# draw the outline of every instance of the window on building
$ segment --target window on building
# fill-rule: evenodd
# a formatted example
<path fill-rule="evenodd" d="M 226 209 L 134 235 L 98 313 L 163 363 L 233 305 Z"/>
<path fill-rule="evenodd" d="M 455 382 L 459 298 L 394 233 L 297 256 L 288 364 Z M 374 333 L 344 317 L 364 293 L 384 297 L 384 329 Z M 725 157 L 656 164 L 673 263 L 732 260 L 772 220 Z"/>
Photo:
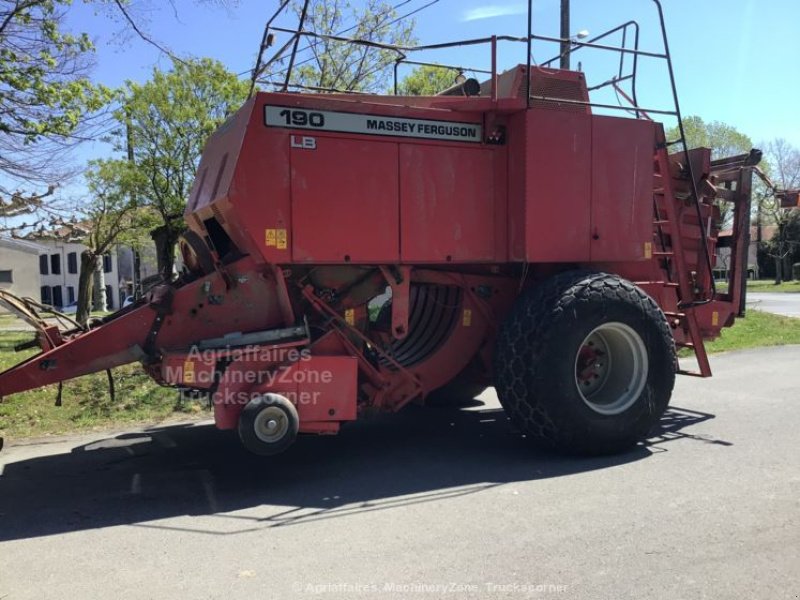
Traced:
<path fill-rule="evenodd" d="M 68 262 L 68 273 L 73 274 L 78 273 L 78 269 L 77 252 L 71 252 L 67 254 Z"/>
<path fill-rule="evenodd" d="M 75 302 L 75 288 L 72 286 L 67 286 L 68 305 L 69 304 L 71 304 Z"/>
<path fill-rule="evenodd" d="M 56 275 L 61 273 L 61 266 L 60 262 L 61 254 L 52 254 L 50 257 L 50 261 L 51 273 Z"/>
<path fill-rule="evenodd" d="M 40 266 L 40 274 L 45 275 L 49 275 L 48 262 L 48 256 L 45 254 L 39 256 Z"/>
<path fill-rule="evenodd" d="M 42 304 L 51 305 L 51 290 L 49 286 L 41 286 L 41 300 Z"/>
<path fill-rule="evenodd" d="M 110 273 L 112 270 L 112 259 L 111 255 L 107 253 L 103 255 L 103 269 L 105 273 Z"/>
<path fill-rule="evenodd" d="M 13 283 L 13 270 L 0 270 L 0 283 Z"/>
<path fill-rule="evenodd" d="M 109 309 L 113 309 L 115 304 L 113 292 L 113 289 L 111 285 L 106 285 L 105 288 L 107 306 Z"/>
<path fill-rule="evenodd" d="M 63 304 L 62 286 L 53 286 L 52 291 L 52 302 L 53 306 L 59 307 L 63 307 L 64 303 Z"/>

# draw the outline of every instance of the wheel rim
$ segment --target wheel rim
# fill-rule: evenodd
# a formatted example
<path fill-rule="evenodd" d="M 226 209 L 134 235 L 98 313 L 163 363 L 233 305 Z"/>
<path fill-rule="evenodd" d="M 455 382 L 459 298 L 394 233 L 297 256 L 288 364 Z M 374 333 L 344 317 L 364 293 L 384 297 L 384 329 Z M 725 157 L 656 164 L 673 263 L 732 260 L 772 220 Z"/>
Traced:
<path fill-rule="evenodd" d="M 594 411 L 604 415 L 615 415 L 625 411 L 633 405 L 639 397 L 646 383 L 648 370 L 648 359 L 645 345 L 640 335 L 628 325 L 612 321 L 599 326 L 589 333 L 579 347 L 575 360 L 575 384 L 584 402 Z"/>
<path fill-rule="evenodd" d="M 289 417 L 281 408 L 274 406 L 269 406 L 259 412 L 254 421 L 254 431 L 257 438 L 261 441 L 267 443 L 275 443 L 280 441 L 287 433 L 289 429 Z"/>

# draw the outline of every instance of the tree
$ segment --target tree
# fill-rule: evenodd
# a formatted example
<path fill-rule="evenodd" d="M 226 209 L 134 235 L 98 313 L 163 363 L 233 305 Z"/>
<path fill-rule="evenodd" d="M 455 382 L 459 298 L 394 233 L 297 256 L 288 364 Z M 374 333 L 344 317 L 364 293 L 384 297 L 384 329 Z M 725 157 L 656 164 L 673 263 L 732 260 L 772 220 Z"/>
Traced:
<path fill-rule="evenodd" d="M 784 279 L 791 279 L 791 265 L 796 260 L 800 260 L 800 211 L 783 209 L 773 190 L 763 189 L 757 199 L 759 206 L 759 227 L 762 220 L 777 225 L 777 230 L 771 240 L 762 243 L 762 250 L 775 261 L 775 281 L 777 285 Z M 800 150 L 785 140 L 779 138 L 766 145 L 767 165 L 770 177 L 778 190 L 797 190 L 800 186 Z"/>
<path fill-rule="evenodd" d="M 42 208 L 44 198 L 50 196 L 67 174 L 62 166 L 63 153 L 88 134 L 95 113 L 107 102 L 110 92 L 105 87 L 94 85 L 87 77 L 92 61 L 93 46 L 87 34 L 72 34 L 63 32 L 63 19 L 69 0 L 0 0 L 0 121 L 0 216 L 13 217 L 30 213 Z"/>
<path fill-rule="evenodd" d="M 151 233 L 156 245 L 159 270 L 165 281 L 172 278 L 176 240 L 184 229 L 183 214 L 186 201 L 192 185 L 202 149 L 211 133 L 246 100 L 249 84 L 240 80 L 220 63 L 209 59 L 188 61 L 174 62 L 170 72 L 154 69 L 152 79 L 143 84 L 127 81 L 120 107 L 116 114 L 121 127 L 115 133 L 117 146 L 122 149 L 130 144 L 133 162 L 144 184 L 138 193 L 159 217 L 159 226 Z"/>
<path fill-rule="evenodd" d="M 303 37 L 303 58 L 296 60 L 292 74 L 294 83 L 303 86 L 344 91 L 378 92 L 387 90 L 394 63 L 398 57 L 397 52 L 321 38 Z M 310 0 L 302 30 L 324 35 L 345 34 L 350 37 L 371 42 L 394 45 L 410 45 L 416 42 L 413 36 L 414 20 L 404 21 L 390 3 L 380 0 L 365 0 L 362 8 L 356 8 L 347 0 Z M 273 83 L 285 77 L 286 69 L 284 57 L 283 69 L 267 73 L 267 83 Z M 302 14 L 303 1 L 295 0 L 292 5 L 299 19 Z"/>
<path fill-rule="evenodd" d="M 686 135 L 687 144 L 690 149 L 702 147 L 710 148 L 712 152 L 712 159 L 718 159 L 748 153 L 753 147 L 753 143 L 750 137 L 740 132 L 734 127 L 719 121 L 713 121 L 706 123 L 700 116 L 690 116 L 683 119 L 684 130 Z M 676 139 L 680 136 L 676 127 L 669 132 L 670 139 Z"/>
<path fill-rule="evenodd" d="M 141 189 L 144 182 L 141 174 L 128 160 L 97 160 L 90 165 L 86 174 L 87 186 L 91 196 L 84 213 L 87 231 L 81 242 L 88 248 L 81 253 L 76 320 L 82 324 L 86 323 L 89 317 L 93 286 L 98 295 L 104 294 L 104 287 L 99 276 L 102 272 L 102 258 L 123 236 L 130 235 L 137 229 L 136 224 L 137 212 L 139 208 L 137 201 L 137 190 Z"/>
<path fill-rule="evenodd" d="M 456 77 L 460 74 L 458 70 L 450 68 L 424 65 L 415 69 L 406 77 L 402 81 L 399 86 L 398 92 L 402 95 L 425 96 L 430 95 L 434 95 L 451 87 L 456 83 Z"/>

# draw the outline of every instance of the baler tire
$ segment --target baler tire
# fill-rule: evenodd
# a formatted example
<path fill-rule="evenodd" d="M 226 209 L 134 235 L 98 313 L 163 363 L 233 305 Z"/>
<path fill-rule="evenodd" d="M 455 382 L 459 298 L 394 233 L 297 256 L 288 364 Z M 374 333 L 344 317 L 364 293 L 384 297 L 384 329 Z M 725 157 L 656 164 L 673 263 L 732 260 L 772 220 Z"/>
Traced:
<path fill-rule="evenodd" d="M 518 299 L 498 335 L 494 360 L 495 381 L 499 400 L 514 424 L 535 445 L 541 448 L 574 454 L 603 455 L 622 451 L 644 439 L 666 410 L 673 389 L 677 364 L 674 341 L 666 317 L 652 298 L 630 282 L 609 274 L 580 271 L 570 271 L 555 276 L 530 289 Z M 598 385 L 594 394 L 604 393 L 613 398 L 605 404 L 595 399 L 604 397 L 583 394 L 582 385 Z M 588 349 L 589 374 L 585 376 L 587 364 L 583 354 Z"/>
<path fill-rule="evenodd" d="M 238 433 L 241 441 L 247 450 L 261 456 L 271 456 L 281 453 L 294 443 L 299 429 L 299 418 L 296 407 L 286 397 L 272 393 L 267 393 L 252 399 L 244 408 L 239 416 Z M 274 421 L 274 427 L 280 428 L 274 433 L 269 430 L 269 421 Z M 269 420 L 267 424 L 263 423 L 264 418 Z M 276 436 L 274 440 L 270 438 Z"/>

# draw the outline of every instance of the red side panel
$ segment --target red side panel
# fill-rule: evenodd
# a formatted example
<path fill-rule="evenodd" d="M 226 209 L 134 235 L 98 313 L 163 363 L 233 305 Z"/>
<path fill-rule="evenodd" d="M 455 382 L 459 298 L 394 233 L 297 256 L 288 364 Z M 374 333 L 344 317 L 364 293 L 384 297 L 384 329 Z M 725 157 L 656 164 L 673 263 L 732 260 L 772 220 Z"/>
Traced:
<path fill-rule="evenodd" d="M 292 148 L 292 209 L 294 238 L 292 243 L 293 259 L 297 262 L 346 262 L 365 263 L 376 262 L 397 263 L 399 258 L 399 226 L 398 149 L 395 143 L 318 136 L 316 140 L 316 150 Z"/>
<path fill-rule="evenodd" d="M 495 149 L 415 144 L 402 144 L 400 148 L 401 228 L 402 262 L 468 262 L 491 261 L 495 259 Z"/>
<path fill-rule="evenodd" d="M 526 131 L 510 132 L 510 135 L 526 135 L 525 164 L 525 257 L 528 262 L 571 262 L 588 260 L 590 251 L 590 225 L 592 116 L 578 112 L 536 108 L 527 111 Z"/>
<path fill-rule="evenodd" d="M 653 219 L 653 205 L 654 145 L 655 135 L 653 123 L 648 121 L 596 116 L 592 124 L 593 151 L 592 162 L 591 261 L 625 261 L 649 258 L 645 243 L 652 243 Z"/>
<path fill-rule="evenodd" d="M 289 133 L 284 130 L 268 130 L 263 124 L 263 100 L 259 94 L 258 104 L 253 111 L 233 184 L 232 201 L 236 214 L 232 218 L 240 228 L 248 233 L 252 244 L 257 249 L 256 254 L 273 263 L 291 263 L 290 253 L 292 232 L 290 187 L 291 173 Z"/>

